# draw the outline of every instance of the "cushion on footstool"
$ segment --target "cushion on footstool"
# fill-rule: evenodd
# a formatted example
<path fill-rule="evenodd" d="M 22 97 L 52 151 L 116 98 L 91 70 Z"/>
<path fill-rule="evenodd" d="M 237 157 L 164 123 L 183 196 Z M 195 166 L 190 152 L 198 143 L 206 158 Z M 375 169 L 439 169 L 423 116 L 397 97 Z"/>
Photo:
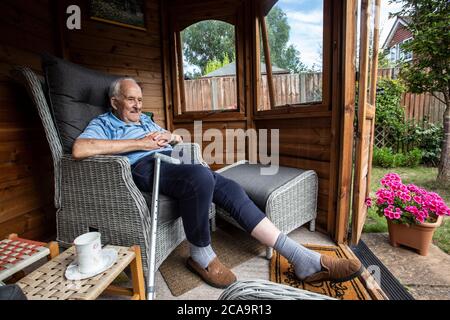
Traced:
<path fill-rule="evenodd" d="M 255 203 L 281 231 L 287 233 L 297 228 L 307 222 L 314 220 L 317 214 L 317 203 L 318 181 L 317 174 L 312 170 L 304 170 L 295 168 L 280 166 L 276 175 L 261 175 L 261 169 L 268 166 L 256 164 L 243 163 L 226 167 L 218 171 L 221 175 L 234 181 L 241 185 L 248 195 Z M 226 220 L 237 225 L 227 212 L 218 206 L 216 206 L 217 213 Z"/>

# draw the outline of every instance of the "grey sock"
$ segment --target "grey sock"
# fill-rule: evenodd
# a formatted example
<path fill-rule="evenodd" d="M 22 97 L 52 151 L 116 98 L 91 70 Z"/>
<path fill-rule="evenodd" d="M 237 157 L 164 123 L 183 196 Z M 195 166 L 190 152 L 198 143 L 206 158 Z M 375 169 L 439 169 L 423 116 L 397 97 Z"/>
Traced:
<path fill-rule="evenodd" d="M 295 273 L 298 278 L 302 280 L 311 275 L 321 270 L 320 254 L 314 251 L 308 249 L 302 246 L 286 236 L 284 233 L 280 233 L 274 246 L 274 249 L 287 259 L 288 261 L 294 265 Z"/>
<path fill-rule="evenodd" d="M 192 259 L 199 264 L 202 268 L 206 268 L 209 264 L 216 256 L 216 255 L 211 246 L 212 245 L 209 245 L 205 247 L 200 247 L 193 245 L 195 244 L 190 243 L 190 254 Z"/>

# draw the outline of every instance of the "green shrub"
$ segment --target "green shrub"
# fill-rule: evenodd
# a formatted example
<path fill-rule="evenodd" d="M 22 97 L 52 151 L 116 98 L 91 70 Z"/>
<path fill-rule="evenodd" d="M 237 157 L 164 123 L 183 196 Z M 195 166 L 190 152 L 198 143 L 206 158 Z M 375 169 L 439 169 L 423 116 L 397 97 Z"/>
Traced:
<path fill-rule="evenodd" d="M 407 159 L 407 156 L 405 154 L 401 153 L 395 153 L 397 154 L 393 154 L 393 167 L 404 167 Z"/>
<path fill-rule="evenodd" d="M 390 168 L 394 166 L 394 156 L 392 153 L 392 149 L 390 148 L 385 148 L 387 147 L 380 148 L 374 147 L 373 150 L 373 156 L 372 163 L 373 165 L 385 168 Z"/>
<path fill-rule="evenodd" d="M 382 127 L 388 135 L 388 139 L 396 141 L 398 137 L 401 137 L 404 130 L 404 126 L 405 118 L 404 109 L 400 104 L 401 94 L 406 90 L 401 81 L 387 78 L 378 79 L 377 85 L 376 108 L 376 125 Z"/>
<path fill-rule="evenodd" d="M 422 159 L 422 152 L 419 148 L 415 148 L 407 153 L 393 153 L 391 148 L 380 148 L 374 147 L 373 154 L 372 165 L 385 168 L 402 167 L 415 167 L 419 165 Z"/>
<path fill-rule="evenodd" d="M 393 147 L 395 152 L 400 151 L 405 152 L 414 148 L 418 148 L 422 151 L 420 156 L 422 164 L 437 166 L 440 160 L 441 149 L 444 133 L 442 124 L 429 123 L 427 118 L 424 118 L 423 124 L 417 124 L 411 121 L 405 121 L 404 107 L 400 105 L 401 95 L 404 92 L 405 88 L 401 80 L 386 79 L 379 79 L 377 84 L 378 90 L 376 100 L 376 126 L 383 129 L 384 133 L 384 137 Z M 394 156 L 394 165 L 403 166 L 414 166 L 419 155 L 416 150 L 413 154 L 398 155 Z M 390 161 L 384 153 L 382 153 L 386 160 Z"/>
<path fill-rule="evenodd" d="M 437 166 L 440 160 L 442 141 L 444 136 L 444 132 L 442 124 L 429 123 L 427 119 L 424 119 L 423 127 L 416 124 L 410 123 L 407 126 L 406 131 L 403 136 L 404 136 L 403 140 L 405 144 L 414 147 L 419 148 L 422 152 L 422 163 L 434 166 Z"/>
<path fill-rule="evenodd" d="M 407 167 L 416 167 L 421 163 L 422 159 L 422 152 L 420 149 L 416 148 L 414 148 L 414 149 L 408 152 L 405 156 L 404 166 Z"/>

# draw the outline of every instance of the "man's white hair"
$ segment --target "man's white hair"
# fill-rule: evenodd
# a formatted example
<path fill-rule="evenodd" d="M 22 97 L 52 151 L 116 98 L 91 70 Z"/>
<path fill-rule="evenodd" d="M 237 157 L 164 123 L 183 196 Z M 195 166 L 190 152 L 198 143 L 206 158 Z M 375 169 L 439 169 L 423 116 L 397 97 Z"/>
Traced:
<path fill-rule="evenodd" d="M 123 81 L 131 81 L 138 85 L 138 84 L 135 79 L 134 79 L 130 77 L 123 77 L 117 79 L 112 82 L 109 88 L 109 98 L 116 97 L 118 97 L 120 94 L 121 85 Z"/>

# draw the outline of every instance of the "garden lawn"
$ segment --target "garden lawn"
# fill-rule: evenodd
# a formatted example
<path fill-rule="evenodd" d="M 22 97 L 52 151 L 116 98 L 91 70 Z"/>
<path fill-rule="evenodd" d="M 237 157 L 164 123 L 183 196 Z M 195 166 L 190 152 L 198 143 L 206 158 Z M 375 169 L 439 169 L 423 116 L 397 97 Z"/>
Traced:
<path fill-rule="evenodd" d="M 377 167 L 372 167 L 371 182 L 371 189 L 370 196 L 373 198 L 377 189 L 381 187 L 380 180 L 384 175 L 391 172 L 399 174 L 404 184 L 412 183 L 424 188 L 429 191 L 433 191 L 440 195 L 447 205 L 450 206 L 450 189 L 441 187 L 436 182 L 437 168 L 424 167 L 411 168 L 391 168 L 389 169 Z M 448 254 L 450 254 L 450 218 L 446 217 L 442 225 L 436 231 L 432 242 Z M 387 232 L 387 223 L 385 218 L 377 215 L 374 208 L 370 208 L 368 212 L 368 216 L 364 227 L 363 232 Z"/>

